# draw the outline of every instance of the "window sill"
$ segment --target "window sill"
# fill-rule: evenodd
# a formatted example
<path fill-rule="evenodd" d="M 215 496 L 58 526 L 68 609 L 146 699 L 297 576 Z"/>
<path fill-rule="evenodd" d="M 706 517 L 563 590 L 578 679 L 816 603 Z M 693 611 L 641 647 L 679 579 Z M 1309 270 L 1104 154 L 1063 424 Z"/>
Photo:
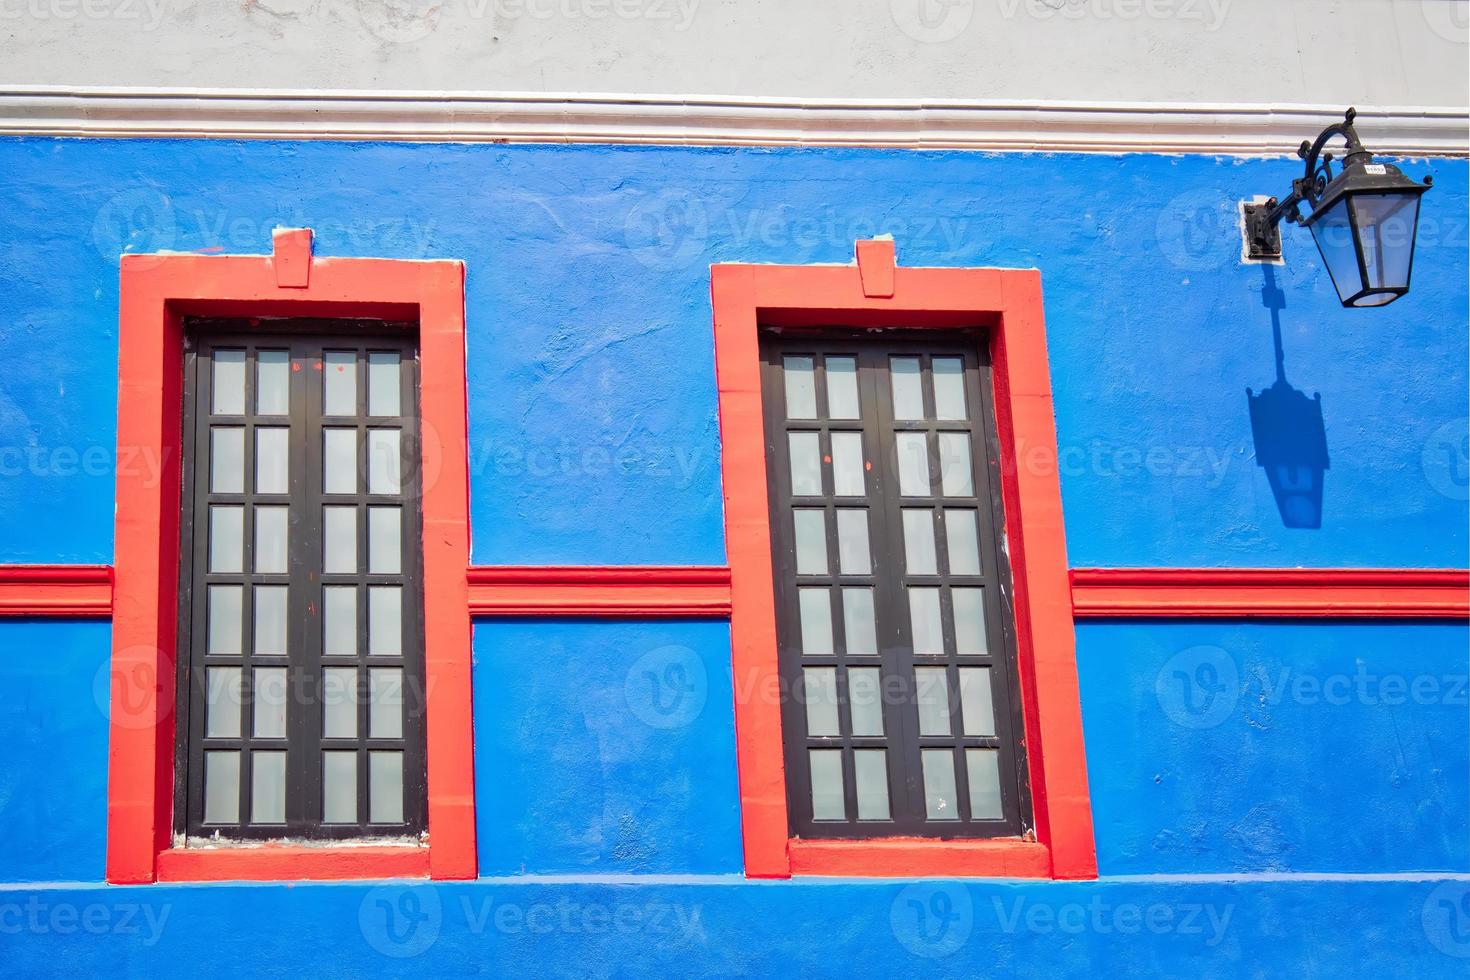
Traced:
<path fill-rule="evenodd" d="M 1049 878 L 1052 871 L 1049 849 L 1042 843 L 1015 838 L 959 841 L 916 838 L 893 838 L 880 840 L 820 840 L 792 839 L 787 843 L 791 874 L 861 877 L 966 877 Z"/>
<path fill-rule="evenodd" d="M 429 848 L 425 845 L 398 845 L 315 847 L 266 845 L 253 847 L 201 848 L 178 848 L 162 851 L 157 856 L 157 881 L 275 881 L 422 878 L 429 877 Z"/>

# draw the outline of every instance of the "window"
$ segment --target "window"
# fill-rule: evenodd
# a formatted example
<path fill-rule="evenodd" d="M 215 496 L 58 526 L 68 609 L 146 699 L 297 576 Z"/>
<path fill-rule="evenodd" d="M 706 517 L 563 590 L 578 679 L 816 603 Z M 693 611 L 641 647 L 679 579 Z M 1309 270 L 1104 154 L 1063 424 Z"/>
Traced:
<path fill-rule="evenodd" d="M 119 275 L 117 458 L 155 460 L 157 465 L 116 467 L 106 877 L 111 884 L 217 880 L 467 879 L 476 876 L 474 781 L 470 689 L 471 638 L 466 571 L 469 559 L 464 296 L 464 265 L 456 260 L 313 259 L 311 229 L 276 229 L 270 254 L 216 256 L 165 254 L 123 256 Z M 415 465 L 402 471 L 404 516 L 404 588 L 420 597 L 403 609 L 418 620 L 404 636 L 404 818 L 402 827 L 368 827 L 375 839 L 342 846 L 270 838 L 284 833 L 280 825 L 263 825 L 253 840 L 191 848 L 187 787 L 205 788 L 207 772 L 188 773 L 189 719 L 207 720 L 188 696 L 179 704 L 180 670 L 190 661 L 197 534 L 208 532 L 194 520 L 194 481 L 208 475 L 195 437 L 200 419 L 184 410 L 186 379 L 199 397 L 199 340 L 236 350 L 287 350 L 294 385 L 313 367 L 289 352 L 311 333 L 281 334 L 283 317 L 295 328 L 333 336 L 323 350 L 398 352 L 414 378 L 401 390 L 404 439 Z M 247 752 L 246 704 L 255 712 L 244 635 L 255 614 L 245 606 L 245 533 L 242 509 L 241 550 L 240 752 Z M 239 428 L 308 426 L 306 401 L 289 402 L 287 416 L 261 415 L 244 394 L 251 416 L 223 416 Z M 289 436 L 287 480 L 306 479 L 308 442 Z M 235 318 L 240 343 L 222 343 L 197 331 L 222 317 Z M 247 826 L 255 800 L 245 797 L 236 824 L 219 826 L 221 839 Z M 290 727 L 288 720 L 286 800 L 313 798 L 292 784 Z M 403 333 L 382 333 L 384 323 L 413 323 L 412 344 Z M 287 691 L 289 709 L 326 695 Z M 287 557 L 306 525 L 291 526 L 288 512 Z M 417 752 L 422 752 L 425 789 L 415 794 Z M 204 828 L 202 798 L 194 814 L 196 837 Z M 190 589 L 191 606 L 180 610 L 181 586 Z M 393 428 L 368 415 L 366 428 Z M 411 832 L 420 807 L 424 834 Z M 232 680 L 225 674 L 225 699 L 233 701 Z M 317 829 L 320 838 L 355 830 Z M 282 751 L 279 738 L 260 750 Z M 186 515 L 191 525 L 186 546 L 182 526 Z M 247 487 L 242 462 L 240 507 Z M 197 410 L 213 412 L 213 396 Z"/>
<path fill-rule="evenodd" d="M 181 626 L 175 831 L 194 839 L 402 837 L 426 826 L 424 689 L 415 327 L 412 323 L 319 320 L 243 321 L 195 318 L 185 321 Z"/>
<path fill-rule="evenodd" d="M 806 838 L 1019 836 L 1026 828 L 1028 798 L 1015 735 L 1019 729 L 1008 576 L 999 542 L 999 482 L 988 363 L 979 337 L 901 339 L 887 333 L 810 336 L 766 333 L 762 339 L 778 648 L 782 680 L 788 805 L 793 835 Z"/>
<path fill-rule="evenodd" d="M 732 664 L 745 871 L 749 877 L 836 876 L 1093 878 L 1097 870 L 1075 660 L 1075 647 L 1040 274 L 1036 270 L 899 267 L 893 241 L 858 241 L 851 266 L 715 264 L 711 284 L 726 542 L 730 571 Z M 852 671 L 874 668 L 896 689 L 882 700 L 882 736 L 853 734 Z M 801 645 L 800 588 L 827 589 L 832 654 L 808 663 Z M 851 652 L 840 591 L 872 587 L 874 655 Z M 844 572 L 838 511 L 867 510 L 871 573 Z M 934 573 L 909 576 L 903 511 L 912 509 L 934 525 Z M 980 574 L 958 570 L 950 557 L 951 524 L 940 524 L 946 510 L 973 510 Z M 986 654 L 961 652 L 953 592 L 980 588 Z M 969 792 L 969 749 L 996 752 L 977 757 L 977 777 L 992 760 L 1001 796 L 1000 820 L 978 816 Z M 957 435 L 969 437 L 972 494 L 947 493 L 939 461 L 943 434 L 952 453 Z M 923 752 L 928 748 L 953 759 L 955 820 L 930 820 L 928 799 L 944 800 L 949 788 L 940 768 L 925 794 Z M 931 495 L 905 497 L 898 436 L 914 446 L 923 436 Z M 976 676 L 960 670 L 989 668 L 995 733 L 966 728 L 966 692 L 977 703 Z M 791 491 L 791 435 L 797 436 L 806 488 L 815 488 L 809 448 L 815 434 L 821 492 L 772 501 L 773 488 Z M 796 379 L 795 399 L 811 418 L 787 418 L 786 354 L 813 359 L 810 393 Z M 938 589 L 940 628 L 919 646 L 944 652 L 914 654 L 908 592 L 918 589 L 916 608 L 932 624 L 933 590 Z M 840 820 L 835 789 L 824 792 L 820 820 L 811 791 L 811 749 L 842 753 L 817 757 L 818 775 L 842 776 Z M 895 357 L 916 357 L 924 420 L 896 418 L 900 401 L 912 405 L 913 364 L 899 364 L 899 399 L 893 395 Z M 796 571 L 799 549 L 814 560 L 818 530 L 824 535 L 827 575 Z M 862 497 L 852 493 L 851 455 L 833 436 L 861 439 Z M 832 669 L 814 676 L 816 730 L 837 734 L 809 736 L 804 669 Z M 962 391 L 965 420 L 940 417 L 939 390 L 946 407 Z M 852 390 L 844 357 L 855 358 L 858 418 L 851 418 Z M 875 775 L 887 778 L 889 817 L 885 826 Z M 960 357 L 963 382 L 955 389 L 952 367 L 934 360 Z M 801 516 L 803 549 L 798 548 L 797 510 L 820 510 L 821 521 Z M 917 677 L 919 667 L 942 667 L 945 689 L 937 698 L 938 673 Z M 858 750 L 884 752 L 879 768 Z M 856 521 L 847 516 L 850 559 Z M 859 807 L 858 765 L 866 791 Z M 927 569 L 927 549 L 912 556 Z M 871 674 L 856 679 L 860 695 Z"/>

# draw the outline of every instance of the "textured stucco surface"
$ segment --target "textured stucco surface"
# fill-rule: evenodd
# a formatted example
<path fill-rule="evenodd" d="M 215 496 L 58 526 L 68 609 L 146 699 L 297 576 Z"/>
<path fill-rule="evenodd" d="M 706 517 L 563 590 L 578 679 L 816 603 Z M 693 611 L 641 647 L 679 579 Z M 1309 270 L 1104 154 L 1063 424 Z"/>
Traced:
<path fill-rule="evenodd" d="M 961 0 L 858 0 L 833 7 L 813 0 L 149 0 L 0 0 L 0 84 L 527 91 L 858 98 L 1053 99 L 1464 106 L 1467 102 L 1466 0 Z"/>
<path fill-rule="evenodd" d="M 1342 311 L 1304 231 L 1286 230 L 1287 264 L 1270 272 L 1239 265 L 1234 201 L 1285 186 L 1295 168 L 1285 160 L 948 153 L 44 140 L 0 140 L 0 366 L 0 562 L 111 561 L 114 467 L 158 464 L 115 449 L 117 256 L 126 251 L 264 252 L 275 224 L 315 227 L 318 254 L 465 260 L 473 554 L 476 563 L 721 563 L 724 553 L 707 267 L 711 262 L 848 262 L 853 239 L 891 231 L 905 265 L 1037 267 L 1042 272 L 1071 564 L 1464 567 L 1468 558 L 1466 163 L 1413 160 L 1409 172 L 1432 174 L 1411 295 L 1383 311 Z M 108 627 L 101 623 L 0 623 L 0 882 L 0 955 L 14 975 L 634 975 L 718 973 L 821 976 L 1304 975 L 1454 976 L 1470 954 L 1470 727 L 1465 624 L 1091 623 L 1078 627 L 1079 679 L 1101 882 L 743 881 L 732 707 L 728 625 L 708 622 L 611 623 L 546 620 L 477 623 L 473 682 L 479 882 L 438 885 L 358 884 L 111 888 L 99 885 L 105 850 Z M 1286 528 L 1256 458 L 1245 393 L 1273 381 L 1273 311 L 1291 384 L 1321 398 L 1329 452 L 1320 529 Z"/>
<path fill-rule="evenodd" d="M 894 233 L 901 264 L 1039 268 L 1043 279 L 1069 557 L 1074 566 L 1464 567 L 1468 558 L 1466 162 L 1440 159 L 1406 165 L 1437 180 L 1425 203 L 1411 294 L 1384 310 L 1342 310 L 1306 231 L 1287 228 L 1284 267 L 1241 265 L 1235 201 L 1285 187 L 1296 169 L 1287 161 L 1187 157 L 650 148 L 16 140 L 1 143 L 0 301 L 8 312 L 0 337 L 0 562 L 111 561 L 118 255 L 123 251 L 265 252 L 275 224 L 315 227 L 318 254 L 465 260 L 473 561 L 484 564 L 721 564 L 724 554 L 708 267 L 712 262 L 851 262 L 854 239 Z M 1279 321 L 1287 381 L 1309 397 L 1320 392 L 1328 452 L 1319 529 L 1286 528 L 1256 453 L 1246 393 L 1273 383 L 1273 316 Z M 128 455 L 115 465 L 150 467 L 157 461 Z"/>
<path fill-rule="evenodd" d="M 1467 694 L 1470 636 L 1464 624 L 1084 623 L 1078 627 L 1078 661 L 1099 865 L 1103 874 L 1470 871 L 1470 760 L 1470 698 Z"/>
<path fill-rule="evenodd" d="M 1245 976 L 1461 978 L 1470 942 L 1446 915 L 1470 895 L 1470 880 L 1202 882 L 817 882 L 747 883 L 729 877 L 699 879 L 628 878 L 618 882 L 508 881 L 427 884 L 225 885 L 202 887 L 0 889 L 0 916 L 13 927 L 0 932 L 0 953 L 14 976 L 219 977 L 409 977 L 485 976 L 613 977 L 724 976 L 834 978 L 1103 976 L 1237 978 Z"/>

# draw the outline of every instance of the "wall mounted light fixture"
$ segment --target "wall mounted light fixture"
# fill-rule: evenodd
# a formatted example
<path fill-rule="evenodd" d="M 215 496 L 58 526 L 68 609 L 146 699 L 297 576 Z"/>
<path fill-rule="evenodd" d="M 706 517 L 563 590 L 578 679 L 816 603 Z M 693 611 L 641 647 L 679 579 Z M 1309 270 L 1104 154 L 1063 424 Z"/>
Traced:
<path fill-rule="evenodd" d="M 1244 204 L 1245 257 L 1251 261 L 1272 261 L 1281 259 L 1280 221 L 1303 224 L 1311 231 L 1344 307 L 1384 306 L 1409 291 L 1420 199 L 1433 183 L 1428 175 L 1421 184 L 1404 175 L 1394 164 L 1375 163 L 1372 155 L 1360 142 L 1353 125 L 1356 109 L 1348 108 L 1344 121 L 1325 128 L 1314 142 L 1303 141 L 1297 153 L 1305 162 L 1304 176 L 1293 180 L 1291 193 L 1284 199 Z M 1332 153 L 1322 153 L 1328 141 L 1342 136 L 1347 146 L 1339 174 L 1332 174 Z M 1304 202 L 1310 210 L 1304 215 L 1299 209 Z"/>

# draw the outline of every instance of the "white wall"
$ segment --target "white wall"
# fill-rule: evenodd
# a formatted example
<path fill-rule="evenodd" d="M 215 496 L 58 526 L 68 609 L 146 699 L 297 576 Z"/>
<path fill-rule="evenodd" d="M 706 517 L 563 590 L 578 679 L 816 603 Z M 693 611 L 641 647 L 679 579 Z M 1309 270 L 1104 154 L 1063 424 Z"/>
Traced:
<path fill-rule="evenodd" d="M 1467 105 L 1467 0 L 0 0 L 0 90 L 7 85 L 366 89 L 671 94 L 872 99 L 985 99 L 1417 106 Z"/>

